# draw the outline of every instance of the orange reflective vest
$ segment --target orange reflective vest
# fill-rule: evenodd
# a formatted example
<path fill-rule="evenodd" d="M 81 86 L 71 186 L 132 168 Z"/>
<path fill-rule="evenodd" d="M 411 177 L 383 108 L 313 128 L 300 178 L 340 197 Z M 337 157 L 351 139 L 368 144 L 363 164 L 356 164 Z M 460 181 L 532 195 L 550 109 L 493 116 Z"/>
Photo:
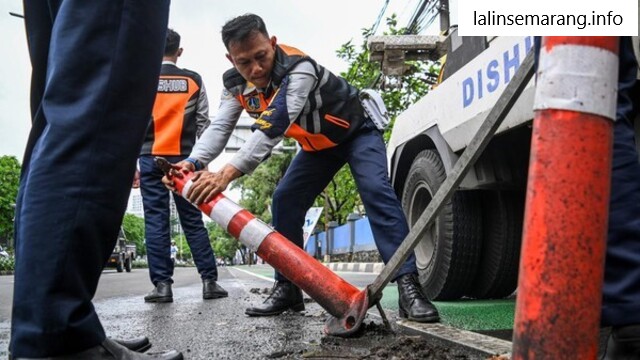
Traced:
<path fill-rule="evenodd" d="M 201 77 L 195 72 L 179 68 L 172 64 L 162 64 L 157 94 L 152 113 L 152 117 L 140 155 L 157 155 L 170 156 L 189 155 L 195 143 L 198 126 L 196 120 L 196 112 L 202 84 Z"/>
<path fill-rule="evenodd" d="M 234 69 L 228 70 L 223 77 L 225 89 L 236 97 L 250 116 L 257 119 L 254 129 L 259 129 L 272 138 L 282 135 L 296 139 L 305 151 L 317 151 L 333 147 L 349 138 L 364 123 L 365 115 L 358 97 L 358 90 L 342 78 L 334 75 L 298 49 L 284 45 L 276 45 L 275 62 L 271 78 L 271 87 L 262 91 L 257 90 Z M 303 61 L 308 61 L 313 63 L 318 81 L 308 96 L 304 109 L 293 122 L 289 117 L 286 108 L 286 95 L 287 75 L 291 69 Z"/>

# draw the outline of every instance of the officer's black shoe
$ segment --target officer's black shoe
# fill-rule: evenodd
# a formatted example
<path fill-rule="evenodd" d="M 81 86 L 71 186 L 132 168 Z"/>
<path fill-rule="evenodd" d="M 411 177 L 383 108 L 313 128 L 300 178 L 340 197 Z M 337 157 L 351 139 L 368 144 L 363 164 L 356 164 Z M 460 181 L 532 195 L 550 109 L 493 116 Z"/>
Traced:
<path fill-rule="evenodd" d="M 607 347 L 604 355 L 603 360 L 625 360 L 640 359 L 640 324 L 632 325 L 617 327 L 613 327 L 609 337 Z"/>
<path fill-rule="evenodd" d="M 300 289 L 292 283 L 286 282 L 276 282 L 271 295 L 259 306 L 248 308 L 245 310 L 245 314 L 252 316 L 272 316 L 280 314 L 289 309 L 296 311 L 301 311 L 305 310 L 302 293 Z"/>
<path fill-rule="evenodd" d="M 413 321 L 426 323 L 439 321 L 439 315 L 437 310 L 433 304 L 426 298 L 417 279 L 417 274 L 413 273 L 403 275 L 396 280 L 399 294 L 399 313 L 402 318 L 407 318 Z"/>
<path fill-rule="evenodd" d="M 182 354 L 174 350 L 150 354 L 151 353 L 144 354 L 132 351 L 110 339 L 106 339 L 103 343 L 97 346 L 81 352 L 72 354 L 52 357 L 42 358 L 42 360 L 127 360 L 183 360 Z M 19 360 L 22 358 L 16 358 L 13 360 Z M 22 359 L 25 360 L 36 360 L 34 359 Z"/>
<path fill-rule="evenodd" d="M 214 299 L 226 297 L 228 296 L 228 292 L 225 290 L 212 279 L 204 279 L 203 282 L 203 299 Z"/>
<path fill-rule="evenodd" d="M 172 290 L 171 286 L 172 286 L 170 282 L 158 282 L 153 290 L 149 294 L 144 297 L 145 302 L 164 303 L 169 302 L 173 302 Z"/>
<path fill-rule="evenodd" d="M 118 339 L 112 338 L 113 341 L 125 347 L 130 350 L 137 352 L 144 352 L 149 349 L 152 345 L 147 337 L 143 336 L 137 338 L 129 339 Z"/>

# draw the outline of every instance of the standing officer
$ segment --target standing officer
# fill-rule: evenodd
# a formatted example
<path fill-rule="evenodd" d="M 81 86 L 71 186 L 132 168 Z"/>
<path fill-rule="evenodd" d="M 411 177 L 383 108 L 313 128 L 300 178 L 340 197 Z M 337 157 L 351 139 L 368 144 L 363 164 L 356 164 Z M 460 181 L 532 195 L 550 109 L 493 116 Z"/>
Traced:
<path fill-rule="evenodd" d="M 171 256 L 170 219 L 170 194 L 162 182 L 163 172 L 156 167 L 153 160 L 155 156 L 162 156 L 173 162 L 184 160 L 192 149 L 196 139 L 209 126 L 207 95 L 200 75 L 192 71 L 176 67 L 176 63 L 183 51 L 180 45 L 180 34 L 168 28 L 158 89 L 153 111 L 153 119 L 149 126 L 139 159 L 141 192 L 143 201 L 147 252 L 150 277 L 155 288 L 144 298 L 146 302 L 173 302 L 172 289 L 174 266 Z M 203 283 L 202 295 L 204 299 L 214 299 L 228 296 L 227 292 L 217 284 L 217 271 L 215 258 L 203 220 L 201 212 L 180 196 L 173 197 L 181 224 Z"/>
<path fill-rule="evenodd" d="M 234 66 L 223 77 L 225 91 L 216 119 L 195 146 L 191 156 L 193 162 L 183 162 L 178 165 L 194 170 L 202 169 L 222 151 L 242 111 L 246 111 L 257 120 L 253 126 L 254 132 L 234 158 L 219 173 L 199 172 L 186 198 L 197 204 L 211 199 L 226 188 L 231 181 L 245 174 L 249 174 L 268 157 L 273 147 L 285 136 L 295 138 L 302 147 L 275 190 L 272 203 L 273 223 L 276 230 L 301 248 L 303 244 L 303 226 L 305 214 L 315 199 L 342 166 L 348 163 L 360 193 L 371 224 L 376 244 L 385 263 L 391 258 L 409 231 L 401 206 L 389 182 L 386 164 L 386 151 L 380 128 L 373 121 L 380 119 L 374 115 L 376 109 L 385 113 L 384 104 L 369 104 L 370 114 L 366 114 L 360 100 L 361 93 L 343 79 L 336 76 L 297 49 L 276 43 L 276 37 L 269 37 L 265 24 L 259 16 L 247 14 L 228 21 L 222 29 L 222 39 L 229 53 L 227 57 Z M 395 279 L 398 285 L 400 315 L 413 321 L 432 322 L 440 319 L 437 310 L 424 295 L 418 282 L 415 258 L 412 254 L 399 270 Z M 253 316 L 268 316 L 280 314 L 288 309 L 299 311 L 304 309 L 301 290 L 282 275 L 276 272 L 276 284 L 270 297 L 261 305 L 247 309 L 246 314 Z M 170 186 L 170 179 L 164 181 Z"/>
<path fill-rule="evenodd" d="M 31 88 L 32 127 L 24 157 L 15 218 L 16 265 L 11 327 L 10 356 L 16 359 L 182 359 L 182 355 L 174 351 L 158 355 L 139 354 L 106 337 L 92 302 L 101 272 L 114 247 L 125 210 L 137 158 L 153 105 L 168 17 L 169 1 L 107 0 L 24 0 L 24 7 L 28 44 L 33 70 Z"/>

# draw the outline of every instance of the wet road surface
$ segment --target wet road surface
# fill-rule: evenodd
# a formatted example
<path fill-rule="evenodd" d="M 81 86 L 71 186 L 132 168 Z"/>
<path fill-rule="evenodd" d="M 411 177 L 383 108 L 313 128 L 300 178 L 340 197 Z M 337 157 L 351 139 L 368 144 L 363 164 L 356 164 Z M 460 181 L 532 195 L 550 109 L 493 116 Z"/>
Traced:
<path fill-rule="evenodd" d="M 151 288 L 146 269 L 134 269 L 132 273 L 117 273 L 108 269 L 103 275 L 94 302 L 108 336 L 123 338 L 145 335 L 150 338 L 156 350 L 173 348 L 182 351 L 187 359 L 382 359 L 386 358 L 409 359 L 466 359 L 470 358 L 453 350 L 429 344 L 421 337 L 400 335 L 385 329 L 377 317 L 369 315 L 365 321 L 362 335 L 348 340 L 323 335 L 323 326 L 327 315 L 321 307 L 308 298 L 304 313 L 286 313 L 280 316 L 251 318 L 244 315 L 245 308 L 257 304 L 266 298 L 272 282 L 233 268 L 221 267 L 219 271 L 219 282 L 229 293 L 228 299 L 203 300 L 201 296 L 201 283 L 195 268 L 176 268 L 174 279 L 174 302 L 165 304 L 146 304 L 142 298 Z M 10 298 L 4 290 L 12 288 L 13 276 L 2 276 L 0 282 L 0 358 L 5 358 L 7 354 L 9 331 Z"/>

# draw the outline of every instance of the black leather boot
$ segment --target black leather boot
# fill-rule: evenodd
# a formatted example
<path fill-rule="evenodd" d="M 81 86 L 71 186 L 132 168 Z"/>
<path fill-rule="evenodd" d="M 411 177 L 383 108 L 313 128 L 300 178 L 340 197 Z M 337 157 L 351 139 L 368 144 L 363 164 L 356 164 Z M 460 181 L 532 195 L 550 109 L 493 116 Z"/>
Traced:
<path fill-rule="evenodd" d="M 396 280 L 399 293 L 399 313 L 402 318 L 407 318 L 410 320 L 424 323 L 435 322 L 439 321 L 439 315 L 437 310 L 433 304 L 426 298 L 418 281 L 416 273 L 402 275 Z"/>
<path fill-rule="evenodd" d="M 151 354 L 152 353 L 144 354 L 132 351 L 110 339 L 106 339 L 103 343 L 95 347 L 77 353 L 59 356 L 43 358 L 40 360 L 126 360 L 183 360 L 182 354 L 174 350 Z M 23 358 L 14 358 L 14 360 L 19 360 Z"/>
<path fill-rule="evenodd" d="M 603 360 L 625 360 L 640 359 L 640 324 L 632 325 L 617 327 L 613 327 L 609 338 Z"/>
<path fill-rule="evenodd" d="M 214 299 L 221 298 L 229 296 L 226 290 L 225 290 L 212 279 L 204 279 L 203 282 L 203 299 Z"/>
<path fill-rule="evenodd" d="M 164 303 L 169 302 L 173 302 L 172 290 L 171 286 L 172 286 L 170 282 L 158 282 L 153 290 L 149 294 L 144 297 L 145 302 Z"/>
<path fill-rule="evenodd" d="M 144 352 L 149 349 L 152 345 L 149 340 L 146 336 L 142 336 L 137 338 L 127 339 L 120 339 L 112 338 L 113 341 L 125 347 L 130 350 L 137 352 Z"/>
<path fill-rule="evenodd" d="M 245 314 L 252 316 L 271 316 L 280 314 L 289 309 L 296 311 L 303 311 L 305 308 L 301 290 L 293 284 L 288 282 L 276 282 L 271 295 L 259 306 L 248 308 L 245 310 Z"/>

